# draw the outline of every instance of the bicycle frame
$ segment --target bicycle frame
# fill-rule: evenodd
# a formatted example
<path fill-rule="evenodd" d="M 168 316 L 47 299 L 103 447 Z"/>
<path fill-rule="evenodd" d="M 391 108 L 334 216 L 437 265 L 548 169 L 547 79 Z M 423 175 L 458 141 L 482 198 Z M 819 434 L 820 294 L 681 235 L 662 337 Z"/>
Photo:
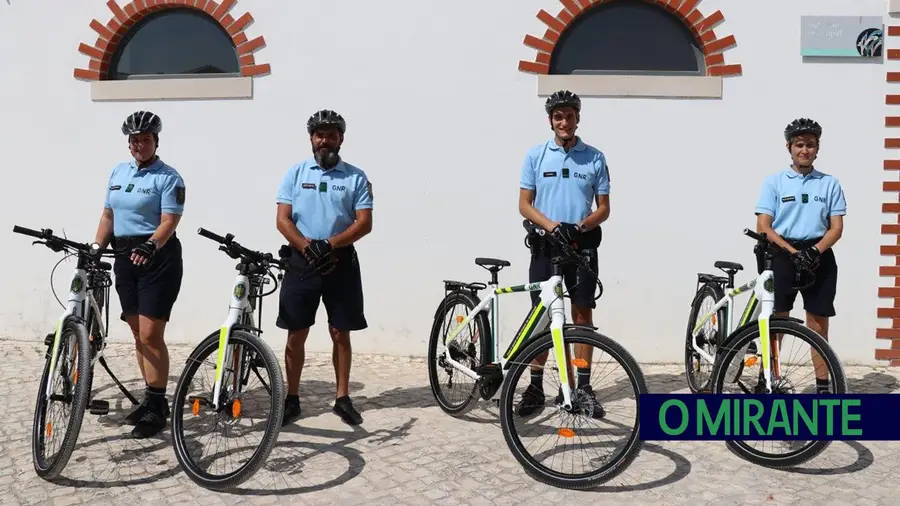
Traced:
<path fill-rule="evenodd" d="M 709 313 L 700 318 L 692 331 L 692 346 L 697 353 L 709 362 L 714 363 L 715 359 L 699 347 L 697 343 L 697 337 L 701 327 L 715 315 L 723 306 L 728 305 L 728 315 L 726 325 L 726 336 L 731 336 L 732 332 L 730 323 L 732 318 L 731 309 L 735 296 L 753 290 L 737 329 L 752 321 L 752 317 L 758 307 L 759 312 L 757 318 L 760 334 L 760 345 L 762 350 L 763 370 L 767 387 L 771 392 L 771 365 L 769 361 L 770 347 L 769 321 L 774 311 L 774 272 L 770 269 L 766 269 L 754 279 L 727 292 L 725 296 L 719 300 Z"/>
<path fill-rule="evenodd" d="M 79 255 L 79 263 L 73 271 L 70 283 L 66 307 L 59 319 L 56 326 L 52 347 L 50 368 L 48 378 L 54 378 L 59 352 L 61 333 L 66 320 L 73 317 L 82 320 L 88 327 L 88 332 L 91 332 L 91 316 L 96 315 L 97 324 L 100 335 L 102 346 L 91 360 L 92 368 L 101 357 L 106 345 L 107 330 L 99 317 L 102 313 L 96 300 L 88 288 L 87 283 L 88 273 L 83 264 L 83 260 Z M 53 381 L 48 381 L 44 397 L 49 400 L 52 392 Z"/>
<path fill-rule="evenodd" d="M 500 288 L 490 282 L 491 292 L 482 299 L 445 339 L 444 344 L 446 348 L 471 321 L 482 311 L 491 311 L 491 337 L 494 357 L 499 356 L 499 296 L 504 294 L 540 291 L 540 299 L 529 312 L 506 351 L 495 363 L 499 363 L 502 371 L 506 371 L 509 362 L 521 349 L 523 344 L 534 335 L 536 330 L 545 328 L 548 319 L 547 308 L 549 308 L 549 322 L 553 345 L 554 356 L 559 364 L 559 377 L 563 393 L 564 404 L 567 408 L 571 406 L 571 390 L 563 338 L 563 330 L 565 322 L 565 305 L 562 293 L 563 276 L 555 275 L 545 281 Z M 452 359 L 449 349 L 444 349 L 445 360 L 462 373 L 477 381 L 480 377 L 479 373 Z"/>
<path fill-rule="evenodd" d="M 255 289 L 248 275 L 240 272 L 236 278 L 232 292 L 227 317 L 220 329 L 219 336 L 219 344 L 216 361 L 215 380 L 213 388 L 213 406 L 219 407 L 219 399 L 224 371 L 224 360 L 230 349 L 229 341 L 231 333 L 236 325 L 246 326 L 251 328 L 255 327 L 254 308 L 250 298 L 250 292 Z M 240 371 L 243 364 L 237 364 Z"/>

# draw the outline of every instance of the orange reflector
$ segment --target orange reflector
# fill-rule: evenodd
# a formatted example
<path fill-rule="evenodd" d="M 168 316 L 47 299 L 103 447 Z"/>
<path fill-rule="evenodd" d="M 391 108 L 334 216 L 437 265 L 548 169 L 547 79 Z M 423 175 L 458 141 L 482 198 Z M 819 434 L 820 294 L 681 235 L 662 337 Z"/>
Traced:
<path fill-rule="evenodd" d="M 757 357 L 755 356 L 751 356 L 745 360 L 745 364 L 747 367 L 751 367 L 757 363 Z"/>
<path fill-rule="evenodd" d="M 716 316 L 717 315 L 713 314 L 710 320 L 713 325 L 717 324 L 716 323 Z"/>
<path fill-rule="evenodd" d="M 587 368 L 589 364 L 588 363 L 585 359 L 577 358 L 576 358 L 572 360 L 573 365 L 579 368 Z"/>
<path fill-rule="evenodd" d="M 192 412 L 195 416 L 199 415 L 200 407 L 200 403 L 199 399 L 194 399 L 193 403 L 192 404 Z"/>
<path fill-rule="evenodd" d="M 46 433 L 48 437 L 52 437 L 53 430 L 52 423 L 53 422 L 48 422 L 46 425 Z"/>
<path fill-rule="evenodd" d="M 575 436 L 575 434 L 573 430 L 566 428 L 562 428 L 558 429 L 558 434 L 562 437 L 567 438 L 571 438 Z"/>
<path fill-rule="evenodd" d="M 463 322 L 465 318 L 461 315 L 458 315 L 456 318 L 457 323 L 461 323 Z"/>
<path fill-rule="evenodd" d="M 240 399 L 236 399 L 233 401 L 232 408 L 232 414 L 235 418 L 240 416 L 241 412 L 241 403 Z"/>

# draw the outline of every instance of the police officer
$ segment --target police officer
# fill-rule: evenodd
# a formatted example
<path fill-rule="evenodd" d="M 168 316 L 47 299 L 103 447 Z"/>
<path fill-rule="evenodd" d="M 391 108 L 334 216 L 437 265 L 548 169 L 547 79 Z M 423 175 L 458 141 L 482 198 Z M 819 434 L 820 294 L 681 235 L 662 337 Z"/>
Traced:
<path fill-rule="evenodd" d="M 792 160 L 790 167 L 768 177 L 764 181 L 755 210 L 758 232 L 767 234 L 770 241 L 786 249 L 792 256 L 776 255 L 772 258 L 775 289 L 775 315 L 787 316 L 793 308 L 798 291 L 794 288 L 797 271 L 813 272 L 815 281 L 802 290 L 807 326 L 827 339 L 830 318 L 836 314 L 834 306 L 838 271 L 834 253 L 832 248 L 841 237 L 847 206 L 842 187 L 837 178 L 814 169 L 814 164 L 819 152 L 822 127 L 812 119 L 800 118 L 791 122 L 784 130 L 786 146 Z M 818 393 L 827 393 L 829 384 L 827 370 L 818 353 L 813 352 L 813 360 L 816 370 Z"/>
<path fill-rule="evenodd" d="M 111 242 L 117 254 L 114 266 L 115 284 L 122 310 L 121 319 L 127 322 L 135 339 L 136 357 L 147 389 L 142 403 L 126 417 L 126 422 L 134 426 L 132 436 L 136 438 L 151 438 L 165 427 L 169 409 L 165 397 L 169 367 L 169 356 L 164 337 L 165 328 L 180 290 L 183 272 L 182 248 L 175 231 L 183 212 L 185 201 L 185 183 L 178 171 L 163 162 L 157 154 L 162 123 L 160 117 L 150 111 L 137 111 L 126 118 L 121 127 L 128 140 L 132 161 L 121 163 L 113 169 L 109 179 L 105 203 L 96 234 L 95 247 L 104 248 Z"/>
<path fill-rule="evenodd" d="M 339 154 L 346 129 L 346 122 L 342 116 L 332 110 L 319 110 L 308 119 L 307 127 L 314 156 L 292 167 L 283 178 L 277 197 L 277 228 L 289 244 L 291 252 L 289 263 L 293 268 L 286 272 L 281 288 L 277 327 L 288 330 L 285 359 L 288 390 L 285 405 L 283 425 L 294 423 L 301 415 L 298 391 L 305 355 L 305 343 L 319 306 L 320 297 L 327 311 L 330 334 L 333 342 L 333 358 L 337 387 L 333 412 L 349 425 L 362 424 L 362 418 L 353 405 L 349 396 L 349 377 L 351 365 L 350 332 L 367 328 L 360 269 L 354 243 L 372 231 L 373 189 L 364 171 L 342 160 Z"/>
<path fill-rule="evenodd" d="M 519 209 L 522 216 L 579 250 L 584 254 L 595 273 L 598 269 L 597 251 L 602 233 L 600 226 L 609 217 L 610 209 L 609 195 L 610 181 L 605 155 L 594 147 L 583 142 L 576 132 L 580 119 L 581 99 L 575 94 L 565 89 L 554 93 L 546 100 L 545 107 L 553 138 L 533 147 L 527 154 L 521 171 Z M 571 302 L 572 319 L 575 324 L 592 325 L 592 312 L 596 305 L 594 298 L 597 285 L 595 276 L 572 264 L 567 264 L 562 271 Z M 527 416 L 542 408 L 545 400 L 543 389 L 543 366 L 548 354 L 537 357 L 532 367 L 531 380 L 518 407 L 519 416 Z M 532 251 L 529 275 L 530 283 L 548 280 L 552 273 L 551 258 L 553 254 L 551 243 L 532 237 L 530 241 Z M 589 383 L 591 371 L 589 367 L 577 369 L 577 387 L 591 397 L 595 404 L 593 415 L 596 419 L 604 416 L 604 411 L 596 399 Z M 585 359 L 590 364 L 593 350 L 587 346 L 575 345 L 576 357 Z M 532 304 L 539 301 L 539 292 L 531 292 Z"/>

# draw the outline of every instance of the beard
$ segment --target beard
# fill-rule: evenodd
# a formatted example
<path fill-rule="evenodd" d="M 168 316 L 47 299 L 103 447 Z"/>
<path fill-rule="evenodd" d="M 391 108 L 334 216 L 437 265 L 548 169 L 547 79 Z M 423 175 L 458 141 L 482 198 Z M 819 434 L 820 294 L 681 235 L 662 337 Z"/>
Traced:
<path fill-rule="evenodd" d="M 340 157 L 338 153 L 341 148 L 332 148 L 327 146 L 323 146 L 318 149 L 313 148 L 313 152 L 317 163 L 322 168 L 327 170 L 332 168 L 340 162 Z"/>

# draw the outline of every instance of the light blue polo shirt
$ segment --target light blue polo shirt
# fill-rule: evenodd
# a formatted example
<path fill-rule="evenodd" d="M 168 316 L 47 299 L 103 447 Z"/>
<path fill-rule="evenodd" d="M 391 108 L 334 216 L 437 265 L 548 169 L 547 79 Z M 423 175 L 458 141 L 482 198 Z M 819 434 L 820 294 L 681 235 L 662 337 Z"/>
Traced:
<path fill-rule="evenodd" d="M 153 234 L 160 223 L 162 214 L 183 214 L 185 198 L 185 182 L 174 168 L 157 159 L 151 166 L 139 170 L 135 161 L 121 163 L 114 168 L 110 176 L 105 201 L 105 208 L 113 210 L 114 236 L 119 237 Z"/>
<path fill-rule="evenodd" d="M 532 148 L 527 154 L 522 167 L 520 183 L 521 188 L 535 191 L 534 207 L 549 219 L 556 222 L 577 223 L 585 219 L 592 211 L 596 195 L 610 195 L 610 178 L 605 156 L 601 151 L 583 142 L 579 138 L 574 146 L 567 152 L 551 139 Z"/>
<path fill-rule="evenodd" d="M 334 167 L 326 171 L 318 166 L 314 158 L 310 158 L 292 167 L 284 177 L 278 191 L 277 202 L 281 204 L 288 204 L 292 206 L 292 218 L 301 234 L 309 240 L 324 240 L 342 232 L 355 222 L 357 210 L 373 208 L 373 198 L 369 181 L 364 171 L 342 160 Z"/>
<path fill-rule="evenodd" d="M 794 240 L 809 240 L 823 237 L 828 229 L 828 217 L 846 214 L 847 205 L 841 185 L 837 179 L 814 169 L 810 174 L 803 176 L 789 168 L 776 174 L 767 177 L 763 184 L 755 210 L 755 214 L 766 214 L 774 217 L 772 228 L 783 238 Z"/>

